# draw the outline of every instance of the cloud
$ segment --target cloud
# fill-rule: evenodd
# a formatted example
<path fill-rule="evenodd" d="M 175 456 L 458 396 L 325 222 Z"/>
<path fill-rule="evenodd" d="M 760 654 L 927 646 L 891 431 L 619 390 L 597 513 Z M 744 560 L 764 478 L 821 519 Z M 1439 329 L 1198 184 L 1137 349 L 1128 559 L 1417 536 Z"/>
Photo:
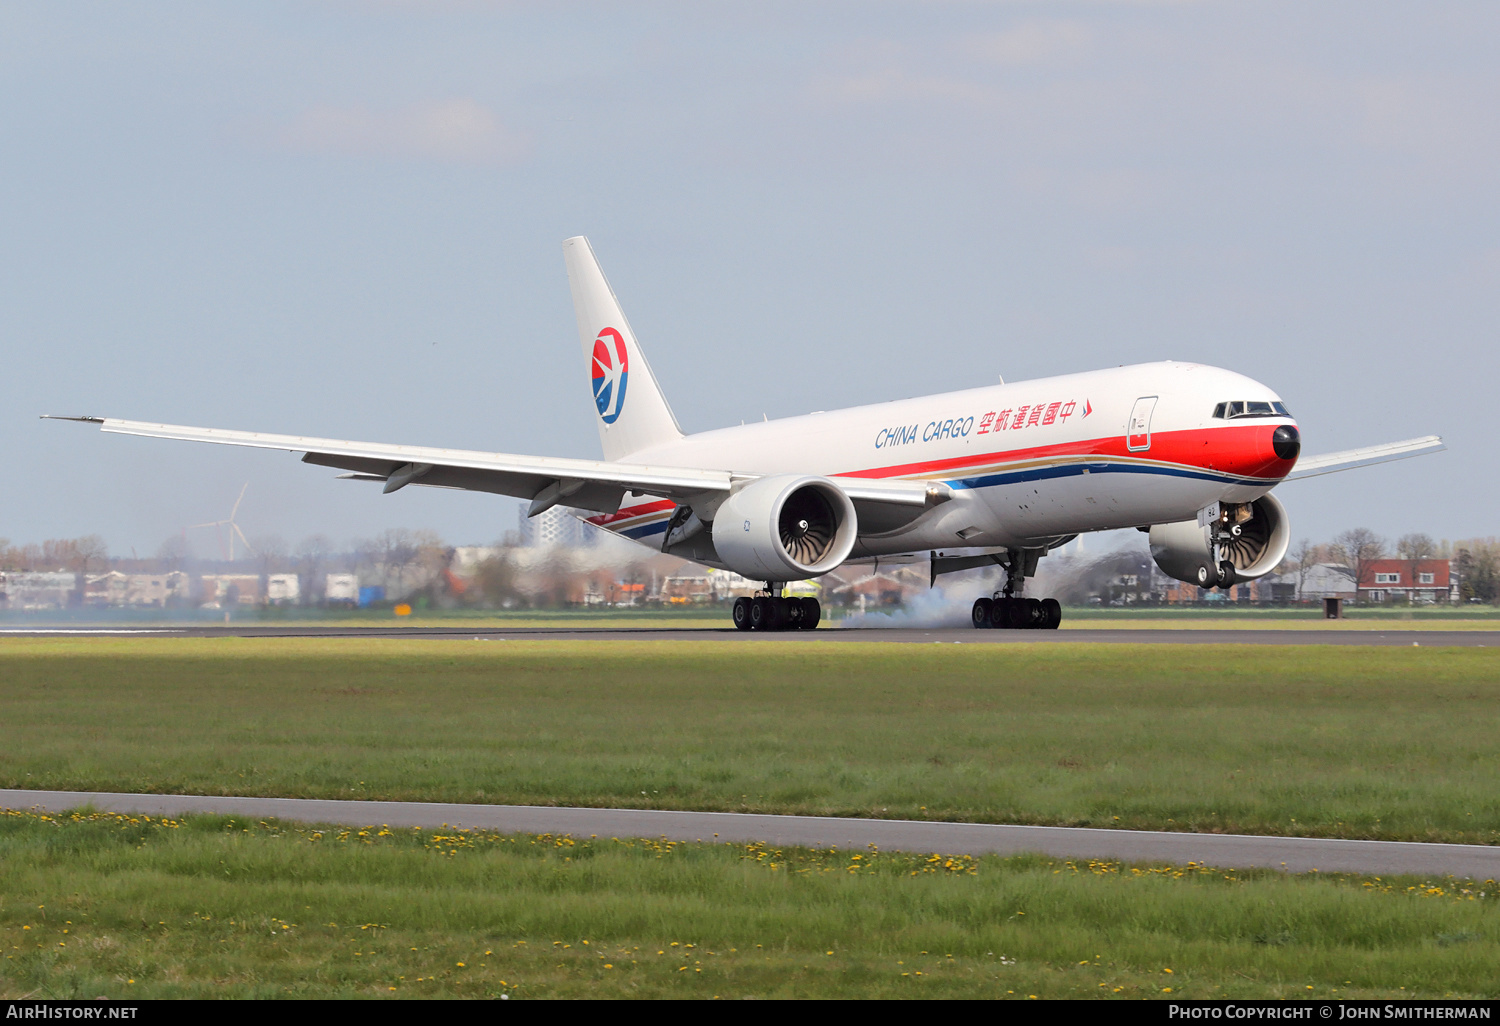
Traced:
<path fill-rule="evenodd" d="M 529 154 L 530 142 L 525 135 L 505 127 L 491 110 L 470 98 L 454 98 L 377 112 L 362 106 L 343 107 L 323 104 L 307 109 L 279 134 L 282 144 L 303 151 L 470 164 L 492 165 L 515 163 Z"/>
<path fill-rule="evenodd" d="M 1039 66 L 1075 63 L 1088 55 L 1093 46 L 1095 32 L 1090 26 L 1076 21 L 1030 21 L 1004 31 L 974 36 L 966 40 L 964 48 L 975 56 L 987 61 L 1010 66 Z"/>

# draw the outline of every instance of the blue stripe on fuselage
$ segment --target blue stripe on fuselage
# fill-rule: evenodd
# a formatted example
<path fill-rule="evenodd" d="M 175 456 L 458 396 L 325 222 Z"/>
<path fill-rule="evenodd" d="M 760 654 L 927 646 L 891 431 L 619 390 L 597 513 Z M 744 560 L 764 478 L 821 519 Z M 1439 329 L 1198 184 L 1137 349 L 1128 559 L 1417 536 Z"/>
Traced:
<path fill-rule="evenodd" d="M 662 533 L 666 530 L 667 519 L 665 517 L 655 522 L 621 530 L 616 533 L 626 538 L 637 539 L 647 537 L 653 534 Z"/>
<path fill-rule="evenodd" d="M 974 489 L 1004 485 L 1103 473 L 1152 474 L 1208 481 L 1219 483 L 1269 487 L 1279 481 L 1242 477 L 1186 468 L 1129 464 L 1097 463 L 1079 464 L 1075 463 L 1034 468 L 1016 471 L 1004 471 L 972 477 L 946 479 L 945 483 L 955 488 Z"/>

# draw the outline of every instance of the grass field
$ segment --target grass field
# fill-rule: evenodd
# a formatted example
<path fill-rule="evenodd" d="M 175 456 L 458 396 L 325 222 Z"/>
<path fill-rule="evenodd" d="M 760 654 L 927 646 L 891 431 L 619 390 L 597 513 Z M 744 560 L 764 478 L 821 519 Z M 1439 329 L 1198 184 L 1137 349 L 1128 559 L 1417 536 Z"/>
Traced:
<path fill-rule="evenodd" d="M 98 814 L 56 819 L 13 813 L 0 816 L 0 997 L 651 997 L 1373 997 L 1500 996 L 1500 902 L 1494 882 L 1305 876 L 1021 858 L 976 860 L 915 855 L 442 832 L 325 829 L 204 816 L 176 821 Z"/>
<path fill-rule="evenodd" d="M 1110 627 L 1180 629 L 1189 627 L 1283 629 L 1436 629 L 1491 630 L 1500 628 L 1500 607 L 1471 604 L 1460 606 L 1350 606 L 1343 621 L 1326 621 L 1318 607 L 1255 607 L 1220 603 L 1195 606 L 1071 606 L 1064 609 L 1063 627 L 1098 629 Z M 729 607 L 691 606 L 675 607 L 601 607 L 527 610 L 427 609 L 399 618 L 389 609 L 326 609 L 276 606 L 233 610 L 232 623 L 239 626 L 338 627 L 374 626 L 505 628 L 555 627 L 576 628 L 726 628 L 729 624 Z M 0 627 L 15 630 L 58 627 L 145 627 L 222 625 L 218 611 L 132 608 L 106 609 L 91 608 L 47 611 L 0 611 Z M 825 628 L 839 625 L 853 612 L 828 605 L 824 610 Z M 967 605 L 961 601 L 953 610 L 955 623 L 966 623 Z M 872 609 L 867 622 L 879 625 L 881 611 Z M 905 623 L 909 609 L 897 607 L 898 622 Z"/>
<path fill-rule="evenodd" d="M 242 639 L 6 639 L 0 646 L 0 787 L 728 810 L 1500 843 L 1500 792 L 1494 785 L 1500 742 L 1500 651 L 1492 649 L 1050 645 L 1046 646 L 530 642 Z"/>

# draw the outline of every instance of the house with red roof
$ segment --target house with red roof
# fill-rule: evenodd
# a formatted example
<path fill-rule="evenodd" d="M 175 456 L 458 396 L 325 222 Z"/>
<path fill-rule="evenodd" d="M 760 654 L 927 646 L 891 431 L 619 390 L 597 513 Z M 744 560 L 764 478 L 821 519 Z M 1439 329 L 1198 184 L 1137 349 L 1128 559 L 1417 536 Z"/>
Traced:
<path fill-rule="evenodd" d="M 1390 601 L 1409 601 L 1416 604 L 1445 603 L 1456 600 L 1449 560 L 1437 558 L 1414 560 L 1395 558 L 1372 561 L 1365 569 L 1358 587 L 1360 601 L 1367 603 L 1382 603 Z"/>

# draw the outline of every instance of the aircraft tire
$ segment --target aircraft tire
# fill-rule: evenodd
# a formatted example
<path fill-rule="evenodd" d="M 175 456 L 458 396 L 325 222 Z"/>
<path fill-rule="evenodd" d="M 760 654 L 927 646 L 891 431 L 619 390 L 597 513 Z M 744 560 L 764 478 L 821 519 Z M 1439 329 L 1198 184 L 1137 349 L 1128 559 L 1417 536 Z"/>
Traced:
<path fill-rule="evenodd" d="M 746 631 L 752 629 L 751 612 L 752 599 L 742 596 L 735 600 L 732 609 L 732 620 L 736 629 Z"/>
<path fill-rule="evenodd" d="M 1013 598 L 1007 601 L 1006 618 L 1006 626 L 1011 629 L 1026 629 L 1030 624 L 1030 618 L 1026 599 Z"/>
<path fill-rule="evenodd" d="M 807 597 L 800 600 L 802 608 L 802 618 L 797 625 L 799 629 L 806 630 L 816 629 L 820 621 L 821 615 L 821 608 L 818 599 Z"/>
<path fill-rule="evenodd" d="M 990 627 L 998 629 L 1009 629 L 1011 625 L 1009 612 L 1013 599 L 1003 597 L 993 600 L 990 616 Z"/>
<path fill-rule="evenodd" d="M 994 600 L 986 597 L 981 597 L 974 602 L 971 613 L 972 626 L 977 629 L 985 629 L 994 626 L 992 618 L 995 606 Z"/>
<path fill-rule="evenodd" d="M 779 630 L 784 628 L 788 618 L 784 599 L 768 597 L 756 600 L 761 605 L 762 614 L 759 630 Z"/>
<path fill-rule="evenodd" d="M 763 597 L 758 597 L 751 600 L 750 609 L 750 618 L 751 628 L 757 630 L 764 630 L 769 629 L 769 614 L 768 607 L 770 600 Z"/>
<path fill-rule="evenodd" d="M 1060 604 L 1055 598 L 1047 598 L 1040 601 L 1044 620 L 1040 627 L 1044 629 L 1054 630 L 1059 628 L 1062 617 L 1062 612 Z"/>
<path fill-rule="evenodd" d="M 1045 617 L 1041 601 L 1034 598 L 1026 598 L 1025 603 L 1026 618 L 1025 627 L 1029 629 L 1036 629 L 1045 626 Z"/>

